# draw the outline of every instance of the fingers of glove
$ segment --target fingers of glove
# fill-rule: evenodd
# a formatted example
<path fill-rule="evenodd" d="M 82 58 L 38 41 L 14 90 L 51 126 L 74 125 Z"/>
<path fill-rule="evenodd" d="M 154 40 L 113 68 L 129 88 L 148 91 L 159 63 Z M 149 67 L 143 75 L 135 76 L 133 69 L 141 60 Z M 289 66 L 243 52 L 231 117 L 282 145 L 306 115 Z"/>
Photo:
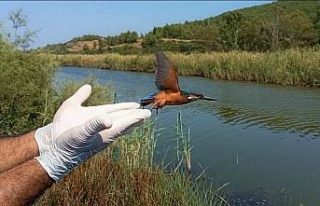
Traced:
<path fill-rule="evenodd" d="M 136 108 L 132 109 L 128 109 L 117 111 L 112 112 L 107 115 L 113 120 L 117 120 L 118 119 L 123 120 L 127 118 L 129 116 L 130 116 L 134 113 L 136 112 L 134 111 L 145 110 L 143 109 L 139 109 Z"/>
<path fill-rule="evenodd" d="M 111 118 L 113 114 L 114 115 L 112 119 L 113 124 L 111 128 L 109 129 L 103 130 L 100 134 L 103 139 L 103 142 L 109 142 L 114 139 L 115 139 L 120 136 L 126 134 L 130 131 L 131 131 L 131 128 L 138 126 L 145 122 L 145 120 L 149 118 L 151 116 L 151 112 L 149 110 L 141 109 L 132 109 L 134 110 L 129 110 L 121 111 L 110 114 Z"/>
<path fill-rule="evenodd" d="M 123 122 L 120 122 L 121 126 L 119 128 L 121 129 L 113 130 L 117 132 L 113 132 L 112 128 L 109 134 L 113 134 L 114 138 L 113 136 L 112 139 L 116 139 L 117 137 L 131 133 L 135 127 L 137 127 L 143 124 L 146 120 L 147 119 L 141 119 L 139 120 L 134 123 L 133 123 L 128 127 L 123 127 Z M 106 141 L 105 139 L 102 141 Z M 111 140 L 106 140 L 109 141 Z"/>
<path fill-rule="evenodd" d="M 63 102 L 59 109 L 56 113 L 54 117 L 54 122 L 58 122 L 62 119 L 68 118 L 70 114 L 71 113 L 75 111 L 75 108 L 80 108 L 81 104 L 90 96 L 91 92 L 91 86 L 87 84 L 85 84 L 76 91 L 73 95 Z M 77 106 L 79 107 L 74 107 Z"/>
<path fill-rule="evenodd" d="M 87 107 L 88 111 L 89 109 L 91 113 L 100 113 L 98 114 L 104 113 L 108 113 L 115 112 L 123 110 L 136 109 L 140 107 L 140 104 L 139 104 L 135 102 L 123 102 L 125 103 L 110 104 L 95 106 Z"/>
<path fill-rule="evenodd" d="M 67 102 L 62 105 L 59 110 L 56 114 L 53 120 L 55 124 L 54 131 L 54 136 L 57 137 L 63 133 L 71 128 L 84 124 L 86 121 L 99 115 L 107 115 L 112 114 L 111 119 L 120 114 L 116 112 L 124 111 L 140 107 L 138 103 L 131 102 L 108 105 L 104 105 L 87 107 L 81 107 L 79 102 L 79 107 L 71 102 L 69 103 Z"/>
<path fill-rule="evenodd" d="M 57 122 L 63 121 L 68 123 L 69 124 L 61 127 L 74 126 L 79 125 L 92 118 L 99 115 L 107 115 L 117 111 L 139 108 L 140 104 L 132 102 L 126 102 L 128 103 L 111 104 L 107 105 L 103 105 L 84 107 L 78 107 L 74 105 L 66 104 L 62 106 L 64 106 L 57 115 L 55 115 L 54 121 Z"/>
<path fill-rule="evenodd" d="M 73 95 L 66 100 L 66 102 L 70 102 L 77 105 L 81 105 L 84 101 L 86 101 L 89 96 L 90 96 L 91 92 L 92 89 L 90 85 L 86 84 L 84 85 L 77 90 Z"/>
<path fill-rule="evenodd" d="M 108 129 L 112 127 L 112 122 L 111 120 L 107 115 L 100 116 L 93 118 L 82 125 L 73 128 L 68 130 L 60 136 L 57 142 L 57 146 L 65 150 L 71 151 L 74 153 L 76 153 L 81 151 L 94 150 L 96 146 L 98 148 L 101 143 L 102 145 L 102 139 L 99 133 L 100 131 Z"/>
<path fill-rule="evenodd" d="M 86 132 L 87 136 L 90 136 L 95 134 L 103 130 L 108 129 L 112 127 L 112 122 L 111 118 L 107 115 L 103 115 L 95 117 L 88 121 L 84 124 L 83 128 Z"/>

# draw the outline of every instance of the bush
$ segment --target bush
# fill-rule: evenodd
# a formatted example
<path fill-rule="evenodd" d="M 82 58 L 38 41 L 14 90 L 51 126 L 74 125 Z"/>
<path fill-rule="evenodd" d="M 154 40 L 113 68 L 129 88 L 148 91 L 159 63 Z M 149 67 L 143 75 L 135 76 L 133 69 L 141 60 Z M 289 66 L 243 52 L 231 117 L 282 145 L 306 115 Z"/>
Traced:
<path fill-rule="evenodd" d="M 51 80 L 54 74 L 54 63 L 50 58 L 43 56 L 37 56 L 36 54 L 26 53 L 15 50 L 9 45 L 0 39 L 0 84 L 1 88 L 0 93 L 0 136 L 17 134 L 25 132 L 42 124 L 46 121 L 48 115 L 50 114 L 48 102 L 51 102 L 51 98 L 54 91 L 51 84 Z"/>

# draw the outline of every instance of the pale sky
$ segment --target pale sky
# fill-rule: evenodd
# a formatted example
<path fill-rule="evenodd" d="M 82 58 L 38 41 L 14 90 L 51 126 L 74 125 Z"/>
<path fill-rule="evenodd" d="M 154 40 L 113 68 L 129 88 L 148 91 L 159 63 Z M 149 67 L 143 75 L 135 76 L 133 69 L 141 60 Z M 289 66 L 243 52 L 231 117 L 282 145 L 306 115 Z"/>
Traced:
<path fill-rule="evenodd" d="M 129 30 L 144 34 L 150 31 L 155 27 L 163 26 L 167 24 L 178 23 L 183 23 L 186 21 L 201 20 L 209 17 L 216 16 L 224 12 L 242 8 L 269 3 L 273 1 L 0 1 L 0 25 L 2 25 L 2 31 L 12 32 L 12 26 L 8 18 L 9 13 L 21 8 L 23 12 L 28 18 L 28 26 L 32 31 L 39 30 L 37 36 L 31 46 L 33 48 L 50 44 L 67 42 L 73 38 L 82 36 L 88 34 L 94 34 L 104 36 L 113 36 Z"/>

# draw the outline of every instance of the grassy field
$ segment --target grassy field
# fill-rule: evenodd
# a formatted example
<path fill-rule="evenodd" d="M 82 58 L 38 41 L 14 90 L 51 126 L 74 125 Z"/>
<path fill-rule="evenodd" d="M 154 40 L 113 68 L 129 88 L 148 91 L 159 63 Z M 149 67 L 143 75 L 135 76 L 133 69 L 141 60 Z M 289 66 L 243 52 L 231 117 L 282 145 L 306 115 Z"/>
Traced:
<path fill-rule="evenodd" d="M 268 53 L 253 53 L 238 51 L 223 53 L 189 54 L 190 55 L 183 54 L 167 53 L 167 54 L 177 69 L 180 75 L 198 76 L 216 79 L 244 81 L 250 81 L 275 84 L 310 87 L 320 87 L 320 51 L 309 49 L 299 50 L 291 50 Z M 154 72 L 156 65 L 154 55 L 122 55 L 116 54 L 94 55 L 70 55 L 57 55 L 53 57 L 64 66 L 70 66 L 91 67 L 142 72 Z"/>

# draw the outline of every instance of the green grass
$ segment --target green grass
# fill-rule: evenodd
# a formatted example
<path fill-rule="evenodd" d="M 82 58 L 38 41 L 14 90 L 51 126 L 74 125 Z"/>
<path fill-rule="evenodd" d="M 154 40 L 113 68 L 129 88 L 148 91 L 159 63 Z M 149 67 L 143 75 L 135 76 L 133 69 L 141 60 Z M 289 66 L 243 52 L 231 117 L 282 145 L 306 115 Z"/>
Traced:
<path fill-rule="evenodd" d="M 236 51 L 224 53 L 220 52 L 216 52 L 201 54 L 183 54 L 167 53 L 167 54 L 177 69 L 180 75 L 194 76 L 198 76 L 216 79 L 244 81 L 250 81 L 275 84 L 310 87 L 320 87 L 320 52 L 316 49 L 302 49 L 296 50 L 292 49 L 290 50 L 266 53 L 253 53 L 240 51 Z M 143 72 L 154 72 L 156 65 L 154 55 L 122 55 L 116 54 L 94 55 L 69 55 L 56 55 L 55 58 L 64 66 L 70 66 L 91 67 Z"/>

